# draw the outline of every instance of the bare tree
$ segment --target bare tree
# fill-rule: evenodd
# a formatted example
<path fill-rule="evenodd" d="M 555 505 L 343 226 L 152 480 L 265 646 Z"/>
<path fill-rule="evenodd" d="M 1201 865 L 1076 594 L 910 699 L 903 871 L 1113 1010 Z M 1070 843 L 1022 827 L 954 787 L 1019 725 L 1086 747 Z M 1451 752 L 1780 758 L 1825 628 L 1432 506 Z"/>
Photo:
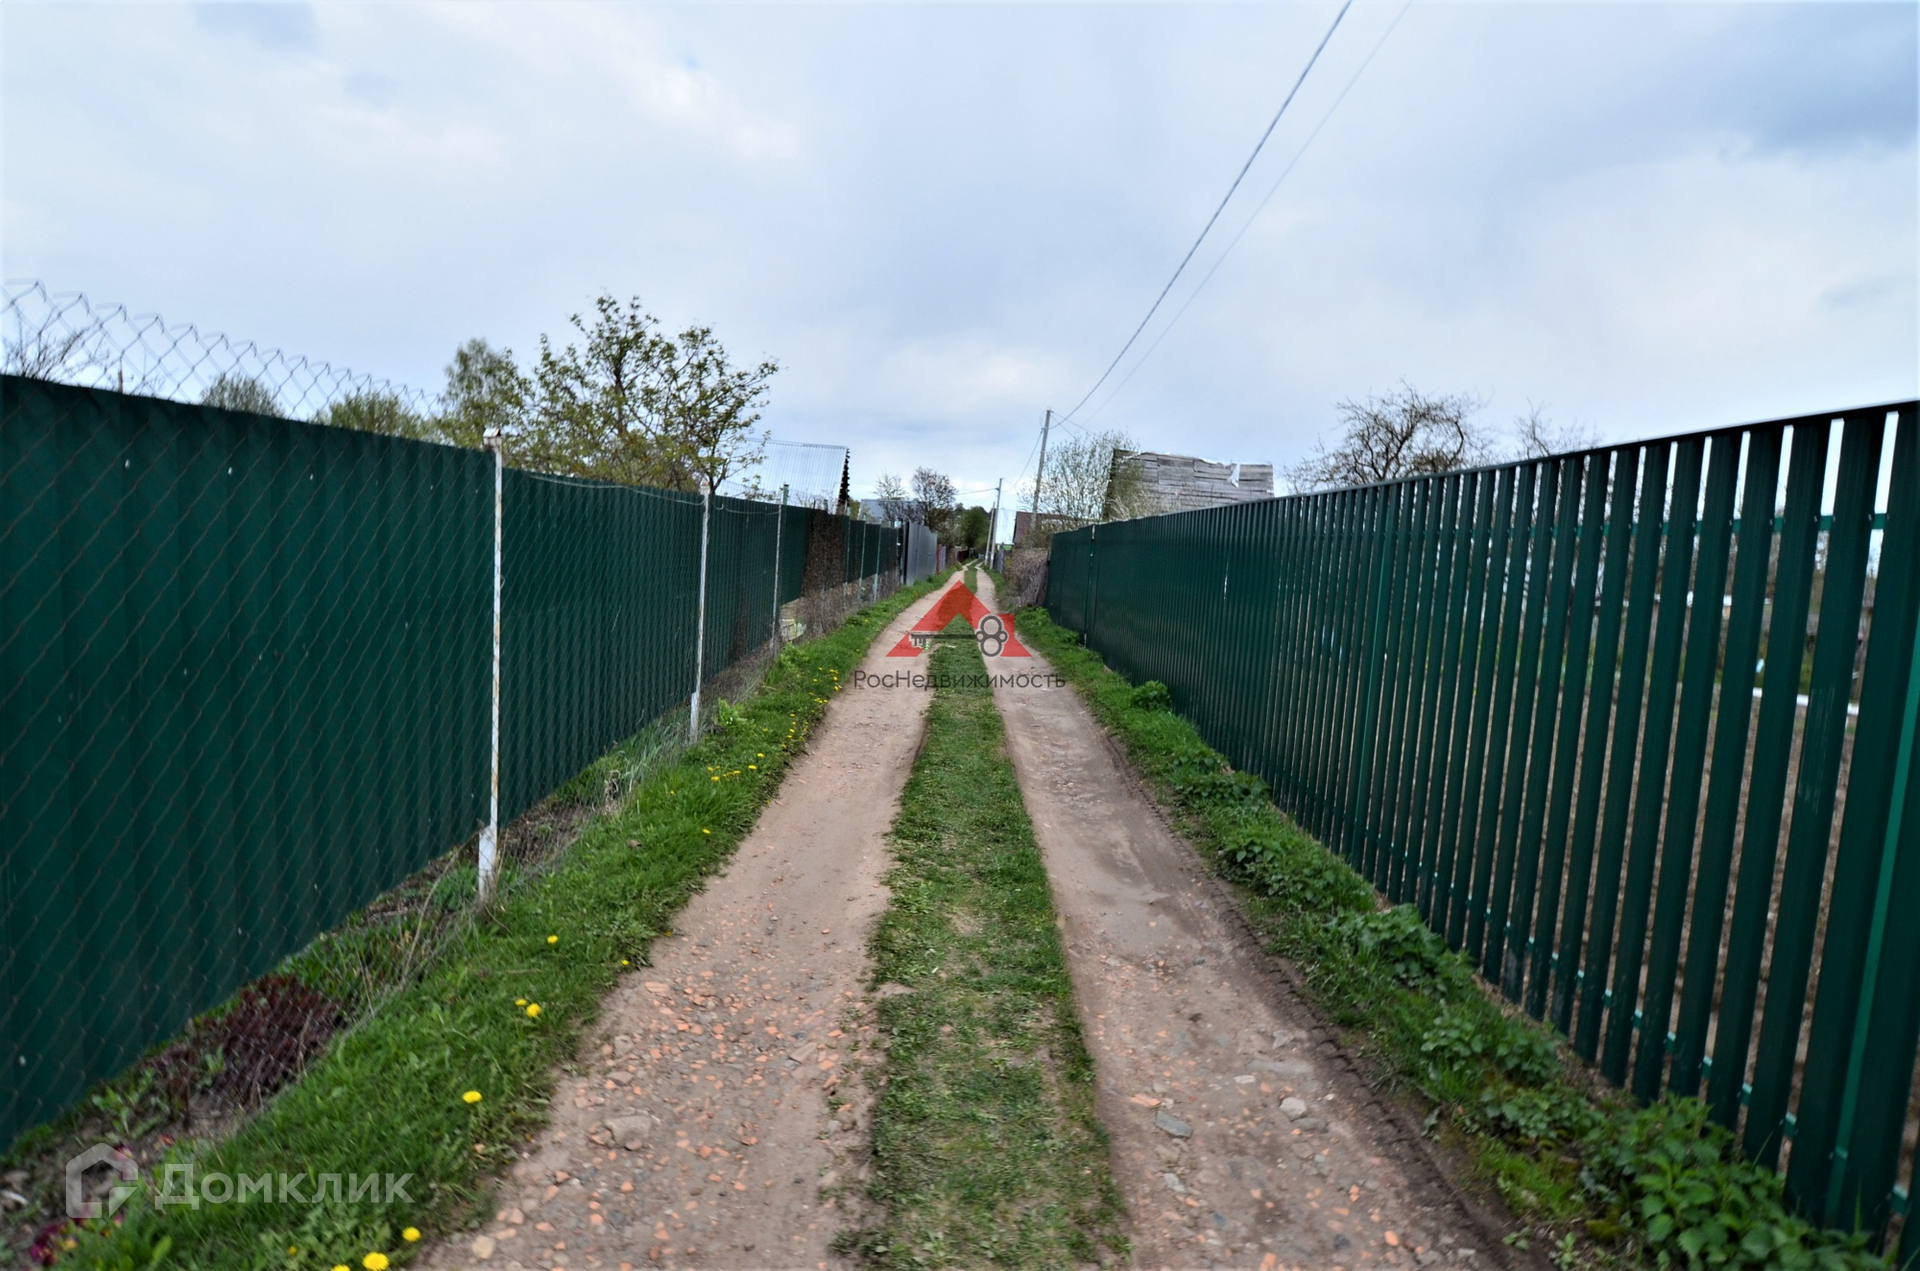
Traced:
<path fill-rule="evenodd" d="M 949 476 L 922 466 L 913 473 L 911 484 L 914 501 L 918 506 L 919 520 L 945 541 L 952 526 L 957 508 L 957 490 Z"/>
<path fill-rule="evenodd" d="M 5 342 L 3 366 L 6 373 L 27 377 L 54 380 L 70 380 L 90 370 L 100 370 L 115 360 L 115 353 L 96 328 L 89 326 L 76 329 L 65 325 L 58 313 L 45 316 L 30 329 L 19 329 Z M 10 312 L 9 317 L 17 322 L 18 315 Z"/>
<path fill-rule="evenodd" d="M 866 501 L 883 520 L 904 522 L 920 520 L 918 501 L 912 498 L 903 482 L 894 474 L 882 473 L 875 483 L 873 498 Z"/>
<path fill-rule="evenodd" d="M 1471 394 L 1426 396 L 1404 381 L 1398 392 L 1338 403 L 1343 429 L 1340 441 L 1330 449 L 1323 441 L 1316 444 L 1315 451 L 1286 473 L 1295 489 L 1302 491 L 1364 485 L 1415 475 L 1450 471 L 1494 460 L 1497 447 L 1473 418 L 1483 403 Z"/>
<path fill-rule="evenodd" d="M 1529 401 L 1527 413 L 1516 417 L 1512 426 L 1516 441 L 1515 458 L 1532 459 L 1596 448 L 1602 443 L 1598 432 L 1589 426 L 1576 422 L 1556 423 L 1546 415 L 1546 403 L 1536 404 Z"/>

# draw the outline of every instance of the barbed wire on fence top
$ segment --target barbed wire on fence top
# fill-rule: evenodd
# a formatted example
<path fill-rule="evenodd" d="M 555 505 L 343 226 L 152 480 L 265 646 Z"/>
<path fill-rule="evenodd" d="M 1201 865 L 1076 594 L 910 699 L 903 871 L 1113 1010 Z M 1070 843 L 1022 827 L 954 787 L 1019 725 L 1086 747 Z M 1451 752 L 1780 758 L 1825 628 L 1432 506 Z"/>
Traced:
<path fill-rule="evenodd" d="M 51 292 L 39 280 L 17 279 L 4 283 L 4 371 L 77 386 L 100 388 L 193 403 L 205 403 L 291 418 L 320 418 L 339 411 L 400 410 L 422 419 L 435 411 L 437 399 L 419 389 L 188 325 L 172 325 L 156 314 L 136 314 L 123 305 L 97 305 L 78 292 Z"/>
<path fill-rule="evenodd" d="M 0 368 L 7 373 L 56 382 L 451 443 L 444 430 L 440 398 L 414 387 L 188 325 L 172 325 L 157 314 L 136 314 L 123 305 L 98 305 L 80 292 L 51 292 L 40 279 L 13 279 L 4 283 L 4 309 L 0 324 Z M 766 439 L 756 462 L 724 483 L 720 492 L 756 502 L 777 503 L 784 484 L 789 505 L 833 510 L 848 453 L 845 446 Z M 542 473 L 510 458 L 512 465 L 545 480 L 595 482 L 558 473 Z"/>

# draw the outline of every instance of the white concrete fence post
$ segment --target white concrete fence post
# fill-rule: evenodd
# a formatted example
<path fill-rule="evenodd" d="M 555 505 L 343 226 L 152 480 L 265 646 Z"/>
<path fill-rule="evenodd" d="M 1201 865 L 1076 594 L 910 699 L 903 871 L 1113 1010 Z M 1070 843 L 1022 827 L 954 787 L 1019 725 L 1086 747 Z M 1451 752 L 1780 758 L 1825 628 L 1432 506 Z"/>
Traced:
<path fill-rule="evenodd" d="M 780 614 L 780 570 L 782 562 L 782 547 L 785 509 L 787 505 L 789 486 L 783 482 L 776 524 L 776 537 L 773 574 L 773 626 L 772 641 L 776 648 L 780 645 L 782 636 Z"/>
<path fill-rule="evenodd" d="M 689 741 L 697 740 L 700 735 L 700 714 L 701 692 L 704 675 L 704 638 L 712 489 L 710 481 L 703 491 L 700 563 L 697 607 L 695 672 L 690 705 Z"/>
<path fill-rule="evenodd" d="M 484 902 L 492 897 L 498 876 L 499 810 L 501 755 L 501 657 L 502 639 L 504 450 L 500 431 L 487 432 L 483 442 L 494 458 L 494 507 L 493 530 L 489 816 L 478 842 L 477 877 L 478 898 Z"/>

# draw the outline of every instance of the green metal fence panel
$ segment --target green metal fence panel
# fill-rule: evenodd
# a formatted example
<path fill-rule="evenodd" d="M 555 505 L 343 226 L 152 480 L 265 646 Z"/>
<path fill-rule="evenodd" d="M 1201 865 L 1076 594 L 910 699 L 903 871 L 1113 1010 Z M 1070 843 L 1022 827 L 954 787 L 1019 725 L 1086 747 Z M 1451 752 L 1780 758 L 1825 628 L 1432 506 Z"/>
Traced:
<path fill-rule="evenodd" d="M 1569 618 L 1568 599 L 1573 580 L 1582 467 L 1579 457 L 1552 461 L 1555 514 L 1552 536 L 1537 543 L 1536 569 L 1545 616 L 1537 684 L 1537 710 L 1529 742 L 1528 781 L 1521 822 L 1516 832 L 1516 876 L 1509 902 L 1501 908 L 1503 957 L 1488 957 L 1489 976 L 1497 965 L 1503 993 L 1518 1003 L 1532 941 L 1532 920 L 1535 892 L 1538 885 L 1544 821 L 1547 815 L 1555 729 L 1561 703 L 1558 695 L 1565 668 L 1563 659 Z"/>
<path fill-rule="evenodd" d="M 1899 1149 L 1897 1121 L 1866 1125 L 1859 1109 L 1906 1102 L 1912 1073 L 1886 1061 L 1914 1045 L 1916 952 L 1890 950 L 1919 908 L 1909 880 L 1905 897 L 1899 897 L 1899 844 L 1906 813 L 1892 799 L 1899 789 L 1909 789 L 1916 715 L 1920 715 L 1920 675 L 1915 675 L 1917 615 L 1920 605 L 1920 504 L 1897 500 L 1887 509 L 1848 793 L 1832 888 L 1788 1187 L 1797 1202 L 1820 1218 L 1850 1215 L 1865 1202 L 1882 1208 L 1893 1184 Z M 1912 409 L 1898 417 L 1890 489 L 1910 489 L 1920 482 L 1920 434 Z M 1887 1220 L 1883 1210 L 1868 1216 L 1877 1225 Z M 1832 1162 L 1824 1188 L 1819 1166 Z M 1882 998 L 1883 977 L 1896 996 Z"/>
<path fill-rule="evenodd" d="M 1425 908 L 1431 876 L 1430 858 L 1424 849 L 1431 836 L 1425 832 L 1429 810 L 1439 805 L 1434 759 L 1450 705 L 1447 644 L 1457 587 L 1455 561 L 1464 557 L 1458 549 L 1458 517 L 1463 489 L 1459 477 L 1448 477 L 1437 488 L 1438 521 L 1435 530 L 1430 578 L 1432 591 L 1423 643 L 1416 664 L 1425 670 L 1420 725 L 1412 746 L 1415 755 L 1406 810 L 1397 831 L 1398 851 L 1406 860 L 1406 873 L 1394 900 Z"/>
<path fill-rule="evenodd" d="M 1660 570 L 1661 584 L 1637 764 L 1624 763 L 1621 770 L 1631 775 L 1633 810 L 1614 948 L 1613 984 L 1605 996 L 1621 1006 L 1609 1012 L 1600 1069 L 1611 1082 L 1624 1083 L 1638 1015 L 1629 1005 L 1637 998 L 1671 751 L 1683 635 L 1686 625 L 1697 510 L 1705 439 L 1689 438 L 1673 445 L 1674 476 L 1665 503 L 1644 488 L 1640 519 L 1649 570 Z M 1631 738 L 1631 724 L 1622 723 L 1620 735 Z"/>
<path fill-rule="evenodd" d="M 1484 911 L 1485 930 L 1480 958 L 1484 975 L 1497 983 L 1501 978 L 1521 820 L 1530 757 L 1528 727 L 1538 686 L 1540 649 L 1552 541 L 1550 532 L 1558 496 L 1558 463 L 1539 465 L 1534 507 L 1530 508 L 1526 532 L 1516 537 L 1511 590 L 1525 589 L 1524 602 L 1517 593 L 1510 601 L 1510 611 L 1519 618 L 1521 641 L 1518 660 L 1511 673 L 1514 684 L 1512 710 L 1502 744 L 1507 752 L 1498 835 L 1494 843 L 1492 889 Z M 1523 488 L 1533 480 L 1535 469 L 1522 470 Z M 1530 563 L 1524 560 L 1526 550 L 1533 552 Z"/>
<path fill-rule="evenodd" d="M 1746 1150 L 1769 1165 L 1777 1161 L 1784 1137 L 1794 1130 L 1787 1111 L 1796 1074 L 1810 964 L 1831 842 L 1839 769 L 1853 687 L 1867 559 L 1884 416 L 1853 416 L 1845 422 L 1830 533 L 1826 546 L 1816 646 L 1801 739 L 1800 756 L 1783 879 L 1777 898 L 1766 998 L 1745 1131 Z"/>
<path fill-rule="evenodd" d="M 1756 430 L 1748 436 L 1744 495 L 1737 537 L 1738 562 L 1728 609 L 1727 632 L 1721 658 L 1722 684 L 1701 845 L 1694 886 L 1693 919 L 1688 941 L 1684 988 L 1676 1037 L 1671 1088 L 1683 1095 L 1695 1095 L 1706 1070 L 1706 1045 L 1713 1013 L 1736 830 L 1745 786 L 1753 714 L 1751 702 L 1765 610 L 1783 436 L 1782 429 Z"/>
<path fill-rule="evenodd" d="M 1473 534 L 1484 474 L 1467 474 L 1457 493 L 1457 523 L 1453 535 L 1454 570 L 1449 586 L 1447 610 L 1443 614 L 1443 643 L 1440 668 L 1442 690 L 1433 728 L 1434 780 L 1428 794 L 1428 815 L 1418 856 L 1424 863 L 1418 903 L 1424 918 L 1437 929 L 1444 924 L 1445 885 L 1450 876 L 1442 847 L 1457 799 L 1457 769 L 1464 745 L 1465 714 L 1459 689 L 1464 661 L 1464 645 L 1472 611 L 1472 579 L 1475 556 Z"/>
<path fill-rule="evenodd" d="M 808 537 L 811 517 L 808 508 L 789 506 L 783 510 L 781 524 L 778 529 L 779 565 L 779 588 L 778 605 L 784 605 L 798 599 L 802 594 L 808 547 Z"/>
<path fill-rule="evenodd" d="M 700 497 L 564 479 L 510 469 L 505 473 L 502 665 L 502 819 L 515 817 L 690 692 L 693 681 L 701 516 Z"/>
<path fill-rule="evenodd" d="M 1508 997 L 1569 1035 L 1575 1049 L 1641 1098 L 1699 1091 L 1755 1158 L 1784 1166 L 1790 1196 L 1810 1216 L 1920 1243 L 1901 1223 L 1913 1174 L 1915 1063 L 1920 1054 L 1920 924 L 1901 920 L 1920 910 L 1920 782 L 1912 779 L 1920 705 L 1920 430 L 1913 402 L 1728 428 L 1368 487 L 1090 527 L 1055 537 L 1048 608 L 1119 671 L 1168 683 L 1176 704 L 1234 764 L 1263 778 L 1281 806 L 1397 903 L 1410 903 Z"/>
<path fill-rule="evenodd" d="M 484 454 L 7 376 L 0 383 L 0 667 L 6 725 L 0 740 L 0 856 L 5 923 L 0 929 L 0 1142 L 72 1105 L 88 1088 L 475 829 L 486 812 L 492 465 Z"/>
<path fill-rule="evenodd" d="M 1693 865 L 1695 838 L 1724 610 L 1722 602 L 1730 549 L 1739 437 L 1722 433 L 1710 439 L 1712 448 L 1699 533 L 1699 559 L 1691 587 L 1692 601 L 1663 602 L 1687 608 L 1684 688 L 1680 699 L 1672 778 L 1661 848 L 1658 899 L 1647 962 L 1640 1044 L 1634 1071 L 1634 1090 L 1645 1099 L 1658 1092 L 1670 1046 L 1668 1026 Z M 1674 529 L 1681 521 L 1678 502 L 1669 520 L 1669 567 L 1676 558 Z"/>
<path fill-rule="evenodd" d="M 1592 662 L 1583 682 L 1587 705 L 1587 729 L 1583 740 L 1576 813 L 1573 823 L 1558 965 L 1554 977 L 1552 1021 L 1560 1031 L 1572 1036 L 1574 1004 L 1583 984 L 1581 960 L 1586 947 L 1586 920 L 1593 891 L 1593 855 L 1599 835 L 1608 735 L 1612 720 L 1612 704 L 1638 480 L 1639 449 L 1625 446 L 1610 453 L 1602 463 L 1611 479 L 1611 501 L 1604 525 L 1592 524 L 1589 533 L 1606 535 L 1600 567 L 1601 598 L 1597 610 Z"/>
<path fill-rule="evenodd" d="M 1826 467 L 1830 421 L 1815 419 L 1793 429 L 1777 562 L 1770 582 L 1771 608 L 1762 692 L 1751 755 L 1740 863 L 1724 965 L 1707 1096 L 1717 1119 L 1732 1128 L 1745 1104 L 1753 1018 L 1773 894 L 1779 836 L 1796 715 L 1798 683 L 1805 652 L 1805 628 L 1812 583 L 1820 498 Z"/>
<path fill-rule="evenodd" d="M 1590 691 L 1614 697 L 1614 715 L 1604 803 L 1597 852 L 1579 1011 L 1571 1040 L 1576 1053 L 1591 1062 L 1597 1055 L 1604 1012 L 1612 1000 L 1606 983 L 1613 956 L 1632 800 L 1635 792 L 1634 761 L 1643 709 L 1662 534 L 1660 512 L 1665 502 L 1671 457 L 1669 444 L 1656 444 L 1638 448 L 1639 487 L 1631 569 L 1616 683 L 1606 686 L 1596 683 Z"/>
<path fill-rule="evenodd" d="M 478 830 L 486 818 L 490 768 L 494 463 L 488 453 L 10 376 L 0 379 L 0 910 L 0 1143 L 57 1114 L 153 1046 Z M 695 674 L 703 509 L 700 497 L 507 470 L 502 494 L 501 785 L 503 820 L 535 805 L 604 752 L 691 695 Z M 708 534 L 704 675 L 712 677 L 769 647 L 779 602 L 802 594 L 812 514 L 724 497 L 713 499 Z M 898 575 L 900 532 L 890 526 L 861 526 L 848 533 L 853 574 L 876 592 Z"/>

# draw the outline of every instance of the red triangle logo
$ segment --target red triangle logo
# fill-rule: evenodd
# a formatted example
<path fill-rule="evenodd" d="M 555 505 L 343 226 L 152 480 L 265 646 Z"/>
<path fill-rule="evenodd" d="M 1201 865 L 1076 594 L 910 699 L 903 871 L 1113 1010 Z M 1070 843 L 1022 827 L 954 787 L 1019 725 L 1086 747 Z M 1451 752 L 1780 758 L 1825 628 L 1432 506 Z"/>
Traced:
<path fill-rule="evenodd" d="M 887 657 L 917 657 L 956 618 L 963 618 L 975 632 L 985 656 L 1031 657 L 1030 652 L 1015 638 L 1013 613 L 991 613 L 964 583 L 955 583 L 888 653 Z"/>

